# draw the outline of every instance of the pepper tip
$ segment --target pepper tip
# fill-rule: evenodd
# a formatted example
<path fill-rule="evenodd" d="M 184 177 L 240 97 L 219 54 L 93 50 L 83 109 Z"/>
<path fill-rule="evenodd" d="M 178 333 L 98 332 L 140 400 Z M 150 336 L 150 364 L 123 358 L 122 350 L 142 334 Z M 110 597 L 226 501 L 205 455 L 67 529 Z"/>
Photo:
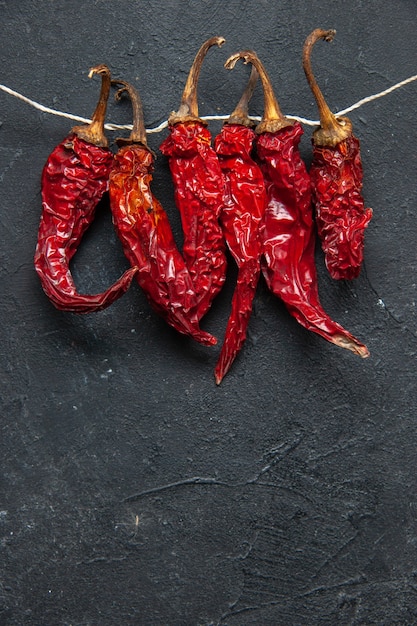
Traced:
<path fill-rule="evenodd" d="M 362 358 L 366 358 L 370 357 L 370 353 L 367 347 L 365 345 L 364 347 L 359 349 L 358 352 L 360 357 Z"/>
<path fill-rule="evenodd" d="M 332 342 L 339 347 L 347 349 L 356 354 L 362 358 L 366 358 L 370 356 L 370 353 L 366 345 L 361 343 L 353 337 L 347 337 L 343 335 L 333 335 Z"/>

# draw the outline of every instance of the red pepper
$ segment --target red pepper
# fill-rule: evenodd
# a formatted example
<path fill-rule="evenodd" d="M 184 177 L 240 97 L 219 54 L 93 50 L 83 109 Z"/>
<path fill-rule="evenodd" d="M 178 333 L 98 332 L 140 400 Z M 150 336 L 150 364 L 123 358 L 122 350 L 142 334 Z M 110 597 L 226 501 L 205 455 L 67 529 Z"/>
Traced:
<path fill-rule="evenodd" d="M 78 313 L 86 313 L 104 309 L 126 292 L 137 269 L 132 268 L 125 272 L 119 280 L 103 293 L 95 295 L 78 294 L 69 266 L 70 261 L 77 249 L 84 233 L 93 220 L 97 203 L 107 190 L 109 175 L 113 160 L 113 154 L 107 147 L 107 141 L 104 135 L 104 119 L 110 87 L 110 71 L 104 64 L 91 69 L 89 76 L 96 74 L 101 75 L 102 81 L 100 97 L 90 125 L 73 127 L 72 132 L 52 151 L 42 172 L 42 212 L 34 261 L 44 291 L 57 309 Z"/>
<path fill-rule="evenodd" d="M 224 284 L 226 273 L 226 262 L 224 238 L 218 219 L 222 207 L 224 183 L 217 155 L 211 146 L 211 135 L 205 122 L 198 117 L 197 85 L 202 63 L 209 48 L 214 45 L 222 46 L 224 38 L 214 37 L 204 43 L 197 54 L 189 73 L 178 112 L 172 113 L 169 119 L 170 134 L 163 142 L 160 147 L 161 152 L 168 157 L 169 165 L 174 184 L 176 205 L 180 212 L 184 237 L 183 248 L 183 256 L 194 283 L 198 301 L 196 311 L 197 317 L 201 319 Z"/>
<path fill-rule="evenodd" d="M 332 41 L 336 31 L 315 29 L 306 40 L 303 52 L 303 63 L 306 76 L 319 107 L 320 127 L 313 133 L 313 160 L 310 172 L 318 233 L 322 243 L 326 265 L 331 276 L 336 279 L 353 279 L 359 275 L 363 260 L 364 232 L 372 216 L 372 209 L 365 207 L 361 193 L 363 177 L 359 140 L 352 134 L 352 122 L 346 117 L 336 117 L 328 107 L 313 75 L 310 59 L 312 48 L 318 39 Z"/>
<path fill-rule="evenodd" d="M 256 70 L 253 66 L 250 79 L 241 100 L 215 140 L 215 149 L 218 155 L 225 183 L 223 203 L 220 219 L 226 241 L 239 269 L 236 286 L 232 301 L 232 308 L 226 329 L 224 341 L 215 370 L 216 383 L 219 384 L 230 368 L 244 342 L 261 269 L 262 244 L 259 232 L 260 225 L 264 215 L 266 206 L 266 192 L 262 172 L 251 156 L 255 135 L 252 122 L 248 116 L 248 103 L 253 91 L 258 75 Z"/>
<path fill-rule="evenodd" d="M 256 144 L 257 152 L 265 182 L 268 200 L 264 222 L 261 231 L 265 263 L 262 270 L 268 286 L 274 294 L 281 298 L 289 311 L 301 325 L 339 346 L 350 350 L 362 357 L 369 356 L 368 348 L 328 316 L 320 305 L 314 254 L 315 237 L 312 213 L 310 179 L 297 147 L 303 131 L 299 123 L 294 123 L 282 114 L 274 94 L 270 80 L 261 62 L 253 51 L 243 51 L 229 58 L 225 66 L 232 68 L 240 57 L 256 66 L 262 81 L 265 101 L 263 119 L 256 129 L 258 135 Z"/>
<path fill-rule="evenodd" d="M 123 81 L 112 81 L 123 86 L 118 95 L 125 91 L 129 94 L 132 103 L 134 115 L 133 129 L 129 138 L 116 140 L 120 148 L 115 156 L 113 168 L 110 175 L 109 192 L 114 225 L 122 243 L 125 254 L 132 266 L 138 266 L 137 279 L 153 309 L 163 317 L 172 327 L 206 345 L 212 345 L 217 342 L 213 336 L 199 328 L 195 308 L 197 300 L 192 280 L 181 255 L 177 248 L 166 213 L 150 189 L 154 162 L 154 155 L 147 145 L 147 141 L 140 98 L 132 86 Z"/>

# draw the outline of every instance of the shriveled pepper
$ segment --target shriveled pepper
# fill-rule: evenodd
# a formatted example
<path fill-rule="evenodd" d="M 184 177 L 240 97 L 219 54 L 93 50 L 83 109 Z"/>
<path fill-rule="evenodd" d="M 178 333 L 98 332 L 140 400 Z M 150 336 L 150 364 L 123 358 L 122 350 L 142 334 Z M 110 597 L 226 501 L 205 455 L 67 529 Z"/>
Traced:
<path fill-rule="evenodd" d="M 197 54 L 190 70 L 178 111 L 171 114 L 169 118 L 169 135 L 160 146 L 161 152 L 167 157 L 174 185 L 175 201 L 180 213 L 184 238 L 183 243 L 183 256 L 194 283 L 198 301 L 196 309 L 197 318 L 201 319 L 224 284 L 226 273 L 225 245 L 222 230 L 218 220 L 223 202 L 223 179 L 217 155 L 211 145 L 211 135 L 206 123 L 198 115 L 197 85 L 203 60 L 208 50 L 214 45 L 221 46 L 225 40 L 220 37 L 213 37 L 203 44 Z"/>
<path fill-rule="evenodd" d="M 113 155 L 107 146 L 107 140 L 104 134 L 104 120 L 110 88 L 111 77 L 109 69 L 103 64 L 91 69 L 89 76 L 100 75 L 102 80 L 99 100 L 90 124 L 74 127 L 71 132 L 51 153 L 43 170 L 41 183 L 42 211 L 34 260 L 35 267 L 45 292 L 55 307 L 61 310 L 79 313 L 87 313 L 101 310 L 110 305 L 127 290 L 137 270 L 133 268 L 126 271 L 119 280 L 104 292 L 96 295 L 86 295 L 78 293 L 70 269 L 69 264 L 77 249 L 84 233 L 93 220 L 97 204 L 107 189 L 109 176 L 113 161 Z"/>
<path fill-rule="evenodd" d="M 332 41 L 336 31 L 316 29 L 306 39 L 303 51 L 303 65 L 306 76 L 319 108 L 320 126 L 313 134 L 313 160 L 310 171 L 318 232 L 325 256 L 326 265 L 331 276 L 336 279 L 353 279 L 359 275 L 363 260 L 364 248 L 364 232 L 372 216 L 372 209 L 365 207 L 361 192 L 363 181 L 363 174 L 359 140 L 352 134 L 352 124 L 348 117 L 337 117 L 331 112 L 313 75 L 311 64 L 311 52 L 314 45 L 318 40 Z"/>
<path fill-rule="evenodd" d="M 243 51 L 229 57 L 226 67 L 233 68 L 239 58 L 253 64 L 259 73 L 264 88 L 264 112 L 262 120 L 256 128 L 257 137 L 256 148 L 265 183 L 267 195 L 267 206 L 261 232 L 264 256 L 263 273 L 269 289 L 282 300 L 291 314 L 300 324 L 338 346 L 348 349 L 362 357 L 367 357 L 369 353 L 365 345 L 328 316 L 320 305 L 314 253 L 315 237 L 312 213 L 310 179 L 299 152 L 298 146 L 303 130 L 299 122 L 295 123 L 283 115 L 276 100 L 269 77 L 262 63 L 253 51 Z"/>
<path fill-rule="evenodd" d="M 151 185 L 154 162 L 154 154 L 147 145 L 147 140 L 140 97 L 132 86 L 124 81 L 112 81 L 122 86 L 118 93 L 118 98 L 124 92 L 128 92 L 133 108 L 133 128 L 129 138 L 116 140 L 119 147 L 110 176 L 109 188 L 110 202 L 115 228 L 122 243 L 125 254 L 132 266 L 138 266 L 137 279 L 153 309 L 163 317 L 170 325 L 181 333 L 190 336 L 199 342 L 208 345 L 216 344 L 216 340 L 212 335 L 200 329 L 195 310 L 197 300 L 190 274 L 176 245 L 166 212 L 151 191 Z"/>
<path fill-rule="evenodd" d="M 227 244 L 238 266 L 237 281 L 232 301 L 232 308 L 227 325 L 223 344 L 215 370 L 216 383 L 220 384 L 244 343 L 261 270 L 262 245 L 259 230 L 266 209 L 266 192 L 262 172 L 251 156 L 252 149 L 255 138 L 254 125 L 248 115 L 248 102 L 252 95 L 258 75 L 256 70 L 253 66 L 250 79 L 239 103 L 222 128 L 220 134 L 216 137 L 214 146 L 219 159 L 225 183 L 223 205 L 220 215 L 220 221 Z"/>

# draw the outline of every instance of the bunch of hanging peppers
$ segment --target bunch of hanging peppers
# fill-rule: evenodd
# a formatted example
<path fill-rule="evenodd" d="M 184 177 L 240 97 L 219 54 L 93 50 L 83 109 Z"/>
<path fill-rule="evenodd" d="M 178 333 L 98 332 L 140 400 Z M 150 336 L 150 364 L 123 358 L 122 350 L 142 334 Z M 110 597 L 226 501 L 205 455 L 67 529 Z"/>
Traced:
<path fill-rule="evenodd" d="M 169 117 L 169 134 L 159 147 L 169 164 L 184 237 L 182 252 L 177 247 L 166 212 L 151 190 L 154 155 L 148 146 L 141 102 L 138 92 L 125 80 L 112 80 L 107 65 L 94 67 L 89 74 L 101 76 L 100 96 L 90 124 L 76 127 L 52 152 L 42 173 L 42 212 L 34 263 L 45 293 L 56 308 L 80 314 L 102 310 L 124 294 L 135 276 L 154 311 L 176 330 L 205 345 L 215 345 L 217 340 L 199 325 L 226 281 L 227 247 L 239 270 L 223 342 L 214 371 L 217 385 L 223 380 L 244 344 L 260 276 L 301 325 L 333 343 L 365 358 L 369 349 L 325 312 L 320 302 L 314 252 L 316 226 L 331 276 L 338 279 L 357 278 L 363 259 L 364 231 L 373 213 L 365 208 L 361 194 L 362 174 L 358 140 L 353 136 L 351 121 L 331 114 L 311 71 L 310 51 L 318 39 L 332 40 L 335 32 L 316 29 L 305 41 L 302 64 L 320 111 L 320 128 L 313 134 L 313 162 L 309 173 L 298 150 L 303 127 L 283 115 L 263 63 L 252 50 L 244 50 L 229 57 L 224 66 L 232 70 L 240 58 L 253 67 L 240 101 L 213 141 L 206 122 L 198 115 L 197 87 L 202 64 L 210 47 L 225 43 L 220 36 L 206 40 L 197 53 L 189 73 L 178 110 Z M 108 192 L 114 226 L 131 268 L 103 293 L 92 295 L 78 293 L 69 266 L 86 229 L 92 224 L 98 201 Z M 117 86 L 116 100 L 127 94 L 133 106 L 133 130 L 128 138 L 117 139 L 118 153 L 110 151 L 104 132 L 104 120 L 111 86 Z M 264 92 L 264 115 L 256 126 L 247 109 L 259 77 Z"/>

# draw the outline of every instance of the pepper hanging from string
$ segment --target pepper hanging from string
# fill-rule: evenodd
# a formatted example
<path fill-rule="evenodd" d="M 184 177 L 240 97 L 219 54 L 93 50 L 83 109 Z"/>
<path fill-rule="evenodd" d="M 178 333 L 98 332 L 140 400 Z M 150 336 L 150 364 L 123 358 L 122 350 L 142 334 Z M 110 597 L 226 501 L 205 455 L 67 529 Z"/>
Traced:
<path fill-rule="evenodd" d="M 197 318 L 201 319 L 206 313 L 225 282 L 226 266 L 225 245 L 219 217 L 223 201 L 223 191 L 224 183 L 218 157 L 211 145 L 211 135 L 206 123 L 198 116 L 197 86 L 202 64 L 209 49 L 214 45 L 221 46 L 225 40 L 220 37 L 211 37 L 201 46 L 194 60 L 187 79 L 178 111 L 171 114 L 169 121 L 169 135 L 160 146 L 161 152 L 167 157 L 174 185 L 176 205 L 180 213 L 184 237 L 183 248 L 183 256 L 193 280 L 198 299 L 196 310 Z"/>
<path fill-rule="evenodd" d="M 194 312 L 197 299 L 191 277 L 177 248 L 166 213 L 151 191 L 154 155 L 147 144 L 141 101 L 137 92 L 129 83 L 119 80 L 113 83 L 122 87 L 117 93 L 118 99 L 124 91 L 129 95 L 133 109 L 133 128 L 128 139 L 117 139 L 119 150 L 115 156 L 114 165 L 110 174 L 109 192 L 114 224 L 126 256 L 132 265 L 138 267 L 137 279 L 153 309 L 178 331 L 191 337 L 203 344 L 212 345 L 216 343 L 216 339 L 199 328 L 197 316 Z"/>
<path fill-rule="evenodd" d="M 361 194 L 363 175 L 359 140 L 352 134 L 352 124 L 348 117 L 337 117 L 331 112 L 313 75 L 311 64 L 311 51 L 316 42 L 321 39 L 329 42 L 333 40 L 336 31 L 332 30 L 315 29 L 306 39 L 303 50 L 303 68 L 319 109 L 320 127 L 313 134 L 313 159 L 310 171 L 317 228 L 325 256 L 326 266 L 331 276 L 336 279 L 353 279 L 358 277 L 363 260 L 364 248 L 364 232 L 372 216 L 372 209 L 366 208 Z"/>
<path fill-rule="evenodd" d="M 0 90 L 15 98 L 20 100 L 38 110 L 49 114 L 66 118 L 85 123 L 91 123 L 90 119 L 77 115 L 57 110 L 37 102 L 3 84 L 0 84 Z M 346 114 L 374 101 L 390 94 L 394 91 L 403 87 L 417 80 L 417 75 L 413 75 L 396 83 L 388 88 L 369 96 L 363 98 L 351 105 L 340 111 L 335 113 L 336 117 Z M 294 120 L 306 125 L 313 126 L 319 126 L 320 120 L 312 120 L 296 115 L 287 114 L 287 118 Z M 104 128 L 110 131 L 129 130 L 133 129 L 131 124 L 124 125 L 112 123 L 105 123 Z M 158 133 L 166 129 L 169 121 L 165 120 L 155 127 L 146 128 L 146 133 Z M 202 121 L 219 120 L 227 121 L 229 114 L 224 115 L 209 115 L 201 116 Z M 250 118 L 255 121 L 260 121 L 261 117 L 253 116 Z"/>
<path fill-rule="evenodd" d="M 253 65 L 251 74 L 245 90 L 237 106 L 222 128 L 220 134 L 216 137 L 214 146 L 217 153 L 225 182 L 223 204 L 220 216 L 220 221 L 228 247 L 238 266 L 237 280 L 232 302 L 232 307 L 226 329 L 222 348 L 215 369 L 216 384 L 220 384 L 244 343 L 261 270 L 262 244 L 260 236 L 260 226 L 265 213 L 267 197 L 262 172 L 252 156 L 252 151 L 256 136 L 253 127 L 254 123 L 248 117 L 248 104 L 254 90 L 258 76 L 257 69 Z"/>
<path fill-rule="evenodd" d="M 111 77 L 109 69 L 103 64 L 91 69 L 89 76 L 100 75 L 102 82 L 99 100 L 91 123 L 85 126 L 75 126 L 71 132 L 51 153 L 43 170 L 41 183 L 42 211 L 34 260 L 35 267 L 45 293 L 56 308 L 69 312 L 84 313 L 98 311 L 107 307 L 123 295 L 130 285 L 137 268 L 133 267 L 125 272 L 121 278 L 104 292 L 96 295 L 87 295 L 78 293 L 69 267 L 70 261 L 74 255 L 86 230 L 93 221 L 97 204 L 107 189 L 109 176 L 113 161 L 113 155 L 107 146 L 107 140 L 103 132 L 104 120 L 110 88 Z"/>
<path fill-rule="evenodd" d="M 261 79 L 264 91 L 264 112 L 262 120 L 255 130 L 257 134 L 256 151 L 264 177 L 267 195 L 267 204 L 264 222 L 261 228 L 264 258 L 263 274 L 270 290 L 283 301 L 290 313 L 301 325 L 340 347 L 347 349 L 362 357 L 370 356 L 365 345 L 327 315 L 323 309 L 319 300 L 317 276 L 314 256 L 315 236 L 312 213 L 310 179 L 298 149 L 303 130 L 298 122 L 294 123 L 282 114 L 275 96 L 268 74 L 255 52 L 248 50 L 231 55 L 225 65 L 231 70 L 239 59 L 255 65 Z"/>

